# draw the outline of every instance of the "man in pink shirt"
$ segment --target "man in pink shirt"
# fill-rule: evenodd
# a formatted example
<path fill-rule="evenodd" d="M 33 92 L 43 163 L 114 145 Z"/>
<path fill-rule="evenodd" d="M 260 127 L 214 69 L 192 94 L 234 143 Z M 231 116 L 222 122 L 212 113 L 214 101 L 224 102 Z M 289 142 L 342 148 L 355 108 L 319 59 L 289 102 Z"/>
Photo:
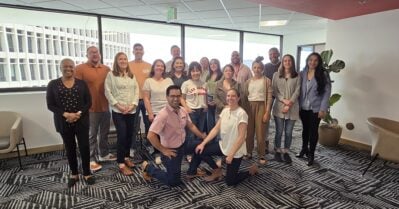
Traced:
<path fill-rule="evenodd" d="M 143 175 L 145 180 L 150 180 L 152 176 L 168 186 L 177 186 L 181 184 L 180 175 L 181 177 L 181 165 L 183 157 L 185 153 L 185 142 L 186 135 L 185 128 L 187 128 L 197 136 L 202 139 L 206 137 L 206 134 L 201 133 L 193 123 L 192 123 L 188 113 L 183 108 L 179 106 L 181 97 L 182 95 L 180 87 L 174 85 L 167 87 L 166 94 L 168 104 L 158 113 L 150 127 L 149 132 L 147 137 L 152 145 L 162 153 L 162 162 L 166 168 L 166 172 L 145 161 L 142 164 Z M 160 140 L 158 137 L 159 134 Z"/>

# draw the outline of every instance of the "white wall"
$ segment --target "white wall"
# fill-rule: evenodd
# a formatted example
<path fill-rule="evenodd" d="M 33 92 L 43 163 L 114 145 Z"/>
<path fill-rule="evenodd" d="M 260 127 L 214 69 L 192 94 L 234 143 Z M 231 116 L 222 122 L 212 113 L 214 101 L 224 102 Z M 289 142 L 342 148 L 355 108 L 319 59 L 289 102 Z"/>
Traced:
<path fill-rule="evenodd" d="M 368 117 L 373 116 L 385 117 L 390 119 L 399 120 L 399 95 L 397 92 L 399 89 L 399 29 L 398 25 L 399 15 L 399 9 L 385 12 L 351 18 L 337 21 L 329 21 L 327 29 L 327 42 L 326 49 L 330 48 L 334 50 L 334 59 L 343 59 L 346 63 L 346 68 L 343 72 L 333 75 L 333 92 L 339 92 L 343 96 L 340 102 L 332 108 L 332 114 L 344 125 L 348 122 L 354 122 L 355 128 L 353 131 L 343 130 L 343 137 L 368 144 L 370 144 L 371 140 L 366 121 Z"/>
<path fill-rule="evenodd" d="M 17 112 L 21 114 L 23 118 L 23 126 L 24 136 L 27 144 L 27 148 L 33 148 L 53 145 L 62 144 L 62 140 L 59 134 L 55 130 L 52 114 L 47 108 L 46 101 L 46 92 L 27 92 L 25 93 L 4 93 L 0 94 L 0 111 L 13 111 Z"/>
<path fill-rule="evenodd" d="M 312 31 L 301 33 L 297 33 L 286 35 L 284 35 L 283 39 L 283 50 L 282 55 L 286 54 L 290 54 L 294 56 L 296 59 L 297 53 L 297 48 L 300 44 L 301 45 L 324 43 L 326 42 L 326 30 L 314 30 L 316 31 Z"/>

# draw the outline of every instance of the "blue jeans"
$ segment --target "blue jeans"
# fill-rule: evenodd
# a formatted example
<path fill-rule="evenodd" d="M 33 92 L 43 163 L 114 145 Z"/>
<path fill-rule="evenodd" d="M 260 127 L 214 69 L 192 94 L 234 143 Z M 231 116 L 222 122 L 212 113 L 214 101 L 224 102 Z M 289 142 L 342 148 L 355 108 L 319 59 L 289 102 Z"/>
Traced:
<path fill-rule="evenodd" d="M 134 133 L 135 128 L 134 125 L 134 120 L 136 116 L 136 114 L 123 114 L 112 111 L 112 118 L 116 129 L 117 135 L 117 163 L 124 163 L 124 161 L 125 157 L 129 157 L 130 153 L 130 149 Z"/>
<path fill-rule="evenodd" d="M 195 148 L 203 141 L 199 139 L 193 139 L 191 140 L 186 140 L 185 145 L 185 155 L 192 155 L 192 159 L 189 165 L 189 168 L 187 172 L 188 175 L 194 175 L 197 173 L 197 169 L 201 162 L 202 161 L 203 161 L 209 165 L 212 169 L 217 169 L 218 167 L 214 160 L 213 160 L 212 156 L 202 155 L 195 154 Z"/>
<path fill-rule="evenodd" d="M 163 155 L 161 155 L 162 162 L 166 169 L 166 172 L 158 168 L 151 164 L 148 166 L 147 171 L 149 175 L 157 179 L 161 182 L 169 186 L 177 186 L 181 184 L 181 165 L 184 153 L 184 149 L 185 145 L 184 144 L 178 148 L 174 149 L 176 152 L 176 157 L 169 158 Z"/>
<path fill-rule="evenodd" d="M 207 133 L 208 133 L 212 130 L 216 123 L 215 115 L 216 107 L 217 106 L 208 106 L 207 117 Z"/>
<path fill-rule="evenodd" d="M 292 141 L 292 134 L 295 122 L 295 120 L 286 119 L 277 117 L 274 117 L 276 129 L 275 140 L 275 148 L 281 148 L 281 139 L 284 131 L 285 138 L 284 143 L 284 148 L 289 149 L 291 145 Z"/>
<path fill-rule="evenodd" d="M 198 129 L 198 130 L 202 131 L 204 129 L 204 125 L 206 116 L 206 114 L 204 114 L 204 109 L 202 108 L 198 109 L 193 109 L 193 112 L 189 114 L 190 118 L 192 122 Z M 187 133 L 186 138 L 186 140 L 194 139 L 196 138 L 192 132 L 188 130 L 185 132 Z"/>

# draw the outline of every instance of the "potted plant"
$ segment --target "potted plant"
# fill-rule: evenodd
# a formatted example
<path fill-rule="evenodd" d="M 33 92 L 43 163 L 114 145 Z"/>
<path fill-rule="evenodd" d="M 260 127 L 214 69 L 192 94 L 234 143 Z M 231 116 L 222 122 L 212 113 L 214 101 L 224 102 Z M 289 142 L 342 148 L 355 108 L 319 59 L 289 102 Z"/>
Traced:
<path fill-rule="evenodd" d="M 332 117 L 331 114 L 330 109 L 334 104 L 340 100 L 341 95 L 337 93 L 333 93 L 329 99 L 329 107 L 327 111 L 326 117 L 323 119 L 323 123 L 319 127 L 319 143 L 326 146 L 334 146 L 338 145 L 338 143 L 341 137 L 342 131 L 342 127 L 338 124 L 338 120 Z M 331 84 L 335 81 L 331 81 L 330 76 L 330 72 L 338 73 L 345 68 L 345 62 L 341 60 L 337 60 L 330 64 L 331 57 L 333 56 L 333 51 L 332 49 L 321 52 L 321 56 L 323 61 L 323 66 L 326 70 L 328 74 L 328 77 L 331 83 Z"/>

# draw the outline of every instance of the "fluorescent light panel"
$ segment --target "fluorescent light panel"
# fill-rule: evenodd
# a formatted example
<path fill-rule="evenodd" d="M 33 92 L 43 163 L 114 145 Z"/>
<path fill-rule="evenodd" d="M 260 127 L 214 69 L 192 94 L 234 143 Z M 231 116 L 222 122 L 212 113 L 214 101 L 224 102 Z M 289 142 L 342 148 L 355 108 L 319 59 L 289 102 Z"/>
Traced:
<path fill-rule="evenodd" d="M 272 20 L 270 21 L 261 21 L 259 24 L 260 26 L 265 27 L 280 26 L 286 25 L 288 21 L 286 20 Z"/>

